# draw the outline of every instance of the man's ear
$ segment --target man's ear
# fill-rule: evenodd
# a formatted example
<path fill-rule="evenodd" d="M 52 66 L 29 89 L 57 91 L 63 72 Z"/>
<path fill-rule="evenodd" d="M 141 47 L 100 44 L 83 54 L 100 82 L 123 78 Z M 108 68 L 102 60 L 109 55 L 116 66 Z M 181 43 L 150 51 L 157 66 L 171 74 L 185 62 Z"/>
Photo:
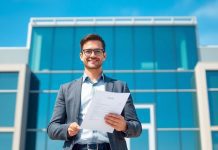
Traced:
<path fill-rule="evenodd" d="M 81 52 L 80 55 L 80 60 L 83 61 L 83 56 L 82 58 L 83 54 Z"/>
<path fill-rule="evenodd" d="M 105 51 L 103 61 L 105 61 L 107 56 L 106 52 Z"/>

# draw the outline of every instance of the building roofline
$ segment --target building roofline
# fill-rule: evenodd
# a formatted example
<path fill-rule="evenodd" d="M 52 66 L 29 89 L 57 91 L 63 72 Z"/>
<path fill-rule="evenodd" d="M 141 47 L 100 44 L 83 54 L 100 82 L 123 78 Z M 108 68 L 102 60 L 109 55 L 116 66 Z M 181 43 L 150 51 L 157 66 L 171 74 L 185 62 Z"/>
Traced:
<path fill-rule="evenodd" d="M 173 25 L 195 25 L 197 24 L 197 20 L 195 16 L 160 16 L 154 17 L 144 16 L 136 17 L 138 16 L 134 17 L 47 17 L 31 18 L 30 21 L 30 25 L 33 26 L 83 26 L 103 26 L 112 25 L 116 26 L 123 25 Z"/>
<path fill-rule="evenodd" d="M 0 47 L 0 51 L 9 50 L 28 50 L 28 48 L 26 47 Z"/>
<path fill-rule="evenodd" d="M 199 48 L 218 48 L 218 45 L 200 45 Z"/>

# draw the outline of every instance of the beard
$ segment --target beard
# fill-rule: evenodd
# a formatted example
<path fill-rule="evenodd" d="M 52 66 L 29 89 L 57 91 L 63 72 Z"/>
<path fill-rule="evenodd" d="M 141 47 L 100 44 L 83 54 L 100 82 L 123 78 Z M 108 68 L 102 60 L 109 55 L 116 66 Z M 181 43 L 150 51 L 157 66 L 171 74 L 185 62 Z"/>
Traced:
<path fill-rule="evenodd" d="M 85 67 L 88 69 L 98 69 L 102 68 L 102 62 L 99 60 L 97 60 L 97 61 L 94 59 L 92 59 L 96 61 L 95 63 L 90 62 L 90 60 L 87 60 L 85 64 L 84 62 Z"/>
<path fill-rule="evenodd" d="M 85 67 L 88 69 L 99 69 L 103 66 L 100 64 L 93 66 L 92 66 L 85 64 Z"/>

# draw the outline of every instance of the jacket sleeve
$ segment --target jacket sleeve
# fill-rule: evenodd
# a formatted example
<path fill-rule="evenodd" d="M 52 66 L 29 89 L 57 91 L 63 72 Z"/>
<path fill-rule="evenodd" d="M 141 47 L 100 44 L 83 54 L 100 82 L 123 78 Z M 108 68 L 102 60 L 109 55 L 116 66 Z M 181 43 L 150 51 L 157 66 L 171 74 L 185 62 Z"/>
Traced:
<path fill-rule="evenodd" d="M 70 124 L 66 124 L 66 107 L 65 103 L 64 88 L 62 85 L 60 88 L 57 96 L 55 105 L 52 117 L 48 125 L 47 130 L 48 135 L 51 139 L 58 140 L 69 140 L 68 137 L 67 130 Z"/>
<path fill-rule="evenodd" d="M 136 112 L 133 102 L 131 94 L 130 95 L 126 103 L 123 111 L 122 114 L 124 117 L 127 123 L 127 129 L 124 133 L 123 131 L 125 137 L 135 137 L 140 136 L 141 132 L 142 132 L 142 128 L 141 123 L 138 118 Z M 122 92 L 126 93 L 130 93 L 129 89 L 128 88 L 127 84 L 124 84 L 124 91 Z"/>

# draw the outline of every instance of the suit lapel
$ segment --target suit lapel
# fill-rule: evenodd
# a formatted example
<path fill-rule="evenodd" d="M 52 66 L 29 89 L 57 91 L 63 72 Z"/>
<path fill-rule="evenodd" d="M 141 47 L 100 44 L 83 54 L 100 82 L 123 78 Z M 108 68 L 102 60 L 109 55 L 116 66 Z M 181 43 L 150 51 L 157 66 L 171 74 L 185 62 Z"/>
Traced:
<path fill-rule="evenodd" d="M 75 119 L 79 120 L 80 105 L 81 103 L 81 94 L 82 82 L 82 78 L 80 78 L 80 79 L 76 81 L 74 86 L 75 90 L 72 90 L 75 92 L 73 94 L 75 99 L 74 106 L 75 104 L 74 109 L 75 107 L 74 113 L 74 115 L 75 113 L 77 118 Z"/>
<path fill-rule="evenodd" d="M 113 92 L 113 87 L 114 85 L 110 77 L 109 79 L 107 76 L 103 76 L 105 77 L 105 82 L 106 82 L 105 86 L 105 90 L 111 92 Z"/>

